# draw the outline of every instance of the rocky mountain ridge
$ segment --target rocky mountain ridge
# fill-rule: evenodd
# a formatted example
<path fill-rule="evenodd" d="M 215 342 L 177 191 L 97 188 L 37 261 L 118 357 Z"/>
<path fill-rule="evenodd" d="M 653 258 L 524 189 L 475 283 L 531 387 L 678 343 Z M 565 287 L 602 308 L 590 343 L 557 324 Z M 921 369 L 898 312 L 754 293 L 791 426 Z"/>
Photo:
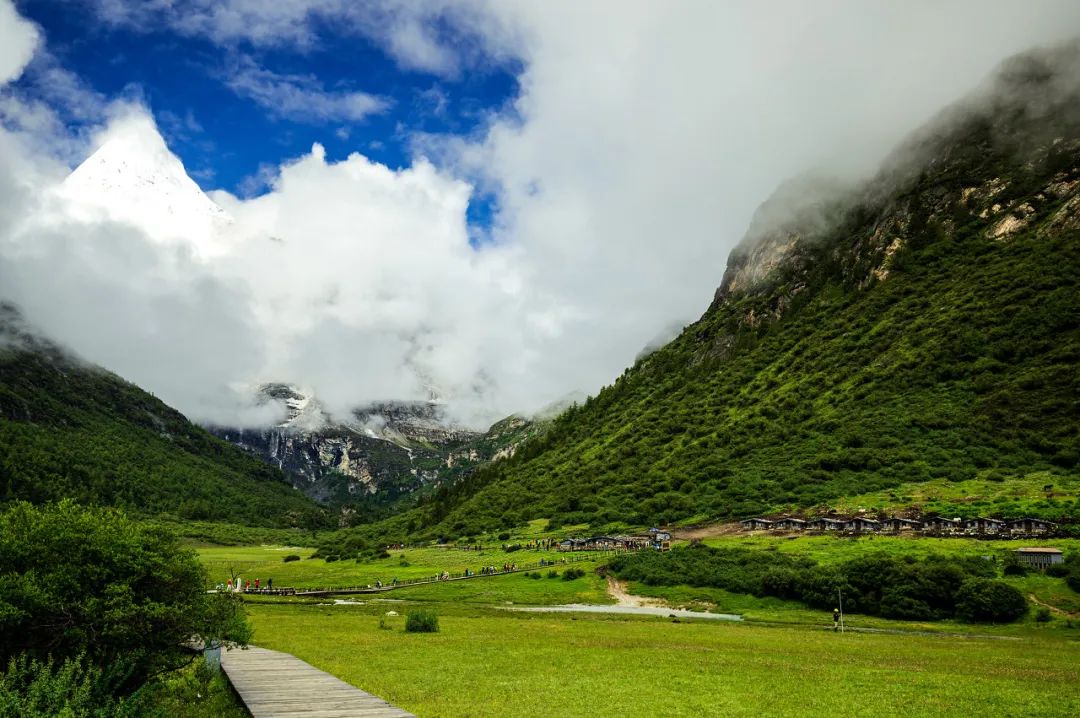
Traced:
<path fill-rule="evenodd" d="M 355 409 L 345 420 L 335 420 L 311 394 L 286 384 L 265 384 L 258 391 L 264 401 L 281 403 L 286 413 L 279 425 L 253 429 L 208 427 L 211 432 L 279 468 L 291 477 L 295 486 L 322 503 L 341 506 L 378 504 L 383 507 L 451 481 L 490 461 L 511 456 L 521 442 L 543 431 L 546 422 L 511 416 L 495 424 L 485 432 L 470 430 L 451 422 L 438 402 L 378 402 Z"/>

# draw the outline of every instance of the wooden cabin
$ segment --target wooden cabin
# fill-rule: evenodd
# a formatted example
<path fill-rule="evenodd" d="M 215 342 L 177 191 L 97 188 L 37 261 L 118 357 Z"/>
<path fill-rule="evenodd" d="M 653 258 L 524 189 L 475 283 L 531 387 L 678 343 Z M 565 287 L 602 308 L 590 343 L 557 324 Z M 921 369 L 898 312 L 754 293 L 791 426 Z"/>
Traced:
<path fill-rule="evenodd" d="M 951 519 L 942 517 L 936 517 L 924 520 L 924 530 L 931 532 L 945 534 L 953 534 L 961 532 L 963 527 L 963 523 L 960 519 L 956 518 Z"/>
<path fill-rule="evenodd" d="M 1011 521 L 1006 524 L 1010 533 L 1024 535 L 1034 535 L 1050 533 L 1057 527 L 1051 522 L 1040 519 L 1032 518 L 1024 518 Z"/>
<path fill-rule="evenodd" d="M 775 521 L 773 527 L 778 530 L 799 531 L 804 530 L 807 525 L 806 521 L 798 518 L 790 517 L 786 517 Z"/>
<path fill-rule="evenodd" d="M 774 522 L 771 520 L 760 518 L 750 518 L 740 522 L 744 530 L 768 530 L 773 528 Z"/>
<path fill-rule="evenodd" d="M 917 531 L 923 529 L 923 521 L 904 518 L 892 517 L 881 522 L 881 530 L 897 533 L 908 531 Z"/>
<path fill-rule="evenodd" d="M 1006 522 L 1000 519 L 988 518 L 975 518 L 964 521 L 964 529 L 967 534 L 996 534 L 1004 532 L 1006 528 Z"/>
<path fill-rule="evenodd" d="M 1037 569 L 1044 570 L 1049 566 L 1063 562 L 1063 555 L 1060 549 L 1048 547 L 1024 547 L 1016 550 L 1016 555 L 1020 563 Z"/>
<path fill-rule="evenodd" d="M 844 530 L 855 532 L 875 532 L 880 530 L 881 526 L 880 522 L 875 520 L 862 517 L 856 517 L 844 522 Z"/>
<path fill-rule="evenodd" d="M 806 527 L 811 530 L 824 531 L 836 531 L 843 530 L 846 522 L 840 519 L 820 517 L 811 520 L 807 522 Z"/>

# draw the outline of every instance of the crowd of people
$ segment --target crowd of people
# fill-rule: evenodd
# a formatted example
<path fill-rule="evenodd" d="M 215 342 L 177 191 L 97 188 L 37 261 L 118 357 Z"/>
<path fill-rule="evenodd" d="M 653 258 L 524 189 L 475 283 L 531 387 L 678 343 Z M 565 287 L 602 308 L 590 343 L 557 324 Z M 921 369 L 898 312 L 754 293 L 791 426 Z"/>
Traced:
<path fill-rule="evenodd" d="M 250 579 L 245 580 L 238 576 L 234 579 L 230 578 L 223 584 L 219 583 L 216 587 L 218 591 L 229 592 L 267 592 L 273 590 L 273 579 L 269 577 L 263 585 L 260 578 Z"/>

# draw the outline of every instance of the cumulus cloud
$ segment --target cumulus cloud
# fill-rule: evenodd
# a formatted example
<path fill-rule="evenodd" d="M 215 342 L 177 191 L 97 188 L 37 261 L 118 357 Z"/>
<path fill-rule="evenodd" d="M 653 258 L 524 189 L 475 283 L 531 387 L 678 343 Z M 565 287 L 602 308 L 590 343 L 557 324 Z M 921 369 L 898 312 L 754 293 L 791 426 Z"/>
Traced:
<path fill-rule="evenodd" d="M 329 25 L 374 38 L 404 65 L 452 75 L 481 61 L 519 60 L 521 96 L 474 136 L 416 136 L 417 159 L 397 172 L 358 154 L 331 163 L 319 146 L 281 167 L 262 167 L 248 197 L 211 193 L 230 219 L 212 232 L 225 244 L 195 246 L 121 213 L 73 216 L 48 189 L 62 179 L 62 165 L 33 142 L 29 132 L 0 134 L 0 286 L 32 319 L 88 357 L 151 389 L 195 418 L 224 422 L 255 421 L 236 399 L 259 381 L 287 381 L 311 388 L 336 413 L 373 400 L 444 397 L 458 415 L 481 422 L 515 410 L 531 410 L 577 389 L 592 391 L 619 374 L 641 349 L 667 340 L 674 324 L 702 313 L 755 209 L 785 179 L 811 169 L 853 177 L 871 170 L 904 135 L 982 80 L 1003 57 L 1036 44 L 1056 42 L 1080 28 L 1080 7 L 1073 2 L 985 5 L 971 0 L 903 4 L 840 0 L 817 3 L 712 3 L 598 2 L 553 3 L 507 2 L 357 3 L 329 0 L 287 0 L 269 5 L 241 0 L 127 3 L 97 0 L 100 12 L 116 24 L 155 19 L 181 33 L 266 47 L 311 47 Z M 469 243 L 468 203 L 481 191 L 496 208 L 489 236 L 478 248 Z M 117 114 L 101 140 L 135 129 L 157 133 L 145 108 L 128 109 L 127 121 Z M 256 86 L 310 90 L 317 79 L 256 75 Z"/>
<path fill-rule="evenodd" d="M 0 0 L 0 85 L 17 78 L 30 60 L 39 41 L 39 34 L 35 26 L 21 17 L 10 0 Z"/>
<path fill-rule="evenodd" d="M 323 123 L 345 121 L 357 122 L 370 115 L 385 112 L 390 106 L 390 102 L 385 98 L 359 91 L 338 91 L 328 90 L 313 75 L 293 74 L 280 74 L 259 66 L 248 57 L 235 61 L 225 76 L 225 84 L 236 93 L 254 101 L 272 115 L 299 122 Z"/>
<path fill-rule="evenodd" d="M 183 35 L 204 37 L 228 47 L 243 42 L 262 48 L 293 48 L 306 51 L 320 47 L 319 32 L 330 24 L 339 32 L 370 39 L 382 47 L 406 69 L 424 71 L 444 76 L 456 76 L 465 68 L 482 61 L 503 60 L 513 56 L 512 42 L 518 40 L 514 29 L 504 24 L 502 17 L 488 11 L 486 2 L 463 0 L 431 0 L 421 3 L 404 0 L 277 0 L 272 3 L 256 0 L 87 0 L 104 22 L 141 31 L 164 25 Z"/>

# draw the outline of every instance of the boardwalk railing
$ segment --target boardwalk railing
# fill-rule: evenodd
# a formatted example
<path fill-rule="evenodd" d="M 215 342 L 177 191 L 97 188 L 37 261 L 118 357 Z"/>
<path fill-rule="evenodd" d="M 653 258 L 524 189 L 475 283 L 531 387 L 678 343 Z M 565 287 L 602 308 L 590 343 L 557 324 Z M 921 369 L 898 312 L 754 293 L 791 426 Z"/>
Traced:
<path fill-rule="evenodd" d="M 296 588 L 292 595 L 311 596 L 338 594 L 379 593 L 410 586 L 482 578 L 547 569 L 554 570 L 558 567 L 589 560 L 590 556 L 572 555 L 558 559 L 544 559 L 526 564 L 509 564 L 512 568 L 505 569 L 501 566 L 496 566 L 490 571 L 476 571 L 446 572 L 429 576 L 400 580 L 392 580 L 388 583 L 371 584 L 341 587 Z M 617 553 L 613 551 L 606 553 Z"/>
<path fill-rule="evenodd" d="M 394 579 L 386 583 L 379 581 L 375 584 L 323 587 L 300 587 L 250 588 L 238 593 L 259 595 L 312 596 L 321 596 L 343 594 L 381 593 L 404 587 L 489 577 L 547 569 L 554 570 L 558 568 L 589 560 L 597 553 L 626 553 L 621 550 L 576 552 L 563 558 L 555 559 L 545 559 L 525 564 L 507 564 L 513 568 L 494 566 L 491 570 L 448 572 L 428 576 L 399 580 Z"/>

